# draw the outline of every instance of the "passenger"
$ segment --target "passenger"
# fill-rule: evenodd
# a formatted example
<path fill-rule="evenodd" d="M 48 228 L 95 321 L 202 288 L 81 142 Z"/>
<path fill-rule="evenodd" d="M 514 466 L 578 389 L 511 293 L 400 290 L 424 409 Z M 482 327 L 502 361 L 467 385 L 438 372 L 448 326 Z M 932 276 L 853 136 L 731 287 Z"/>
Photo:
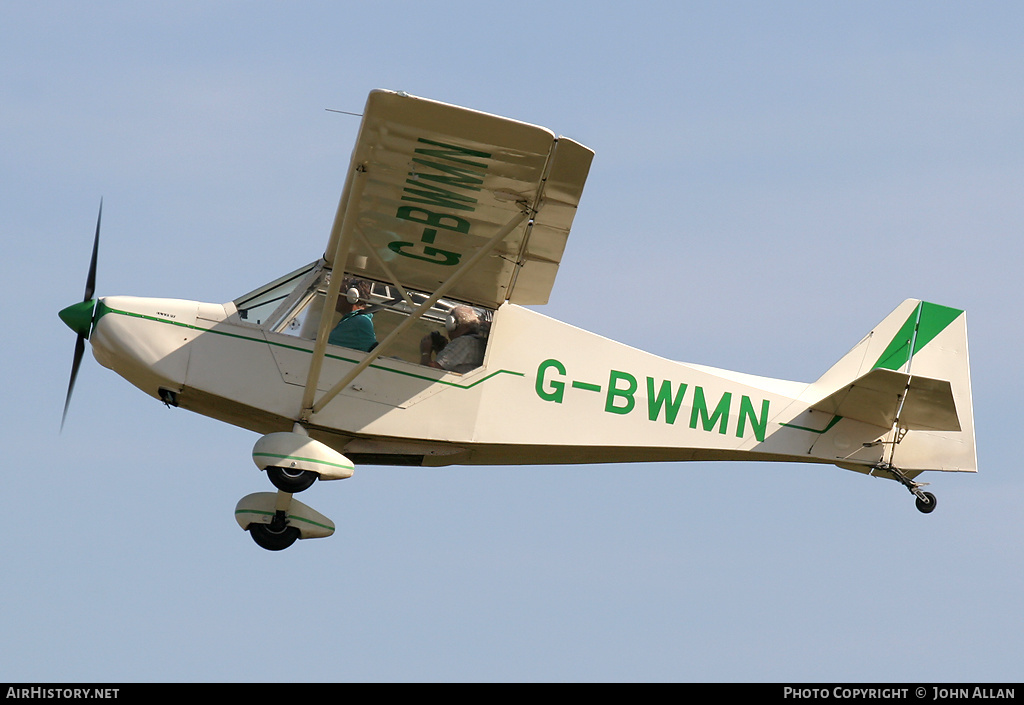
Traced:
<path fill-rule="evenodd" d="M 365 310 L 370 294 L 371 286 L 368 281 L 348 277 L 342 284 L 342 292 L 336 303 L 336 311 L 343 314 L 341 319 L 331 332 L 328 339 L 329 344 L 367 352 L 371 351 L 377 344 L 373 321 L 373 314 Z"/>
<path fill-rule="evenodd" d="M 483 329 L 483 319 L 477 311 L 468 306 L 456 306 L 450 313 L 445 327 L 451 338 L 450 343 L 439 333 L 435 331 L 423 337 L 420 344 L 421 364 L 440 369 L 461 373 L 467 372 L 481 366 L 486 348 L 486 340 Z M 432 359 L 433 352 L 437 356 Z"/>

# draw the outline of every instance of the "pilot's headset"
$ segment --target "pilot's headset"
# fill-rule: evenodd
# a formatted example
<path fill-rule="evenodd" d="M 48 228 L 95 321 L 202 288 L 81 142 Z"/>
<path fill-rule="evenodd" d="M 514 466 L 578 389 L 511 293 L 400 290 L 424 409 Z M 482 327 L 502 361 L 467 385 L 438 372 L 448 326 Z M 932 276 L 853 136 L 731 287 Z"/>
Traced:
<path fill-rule="evenodd" d="M 449 336 L 458 328 L 460 324 L 469 322 L 475 318 L 478 318 L 478 314 L 474 315 L 475 312 L 468 312 L 464 306 L 462 311 L 458 317 L 456 314 L 457 308 L 451 310 L 448 314 L 445 320 L 445 328 Z"/>
<path fill-rule="evenodd" d="M 349 304 L 356 304 L 361 301 L 365 303 L 369 303 L 369 287 L 367 283 L 361 280 L 355 279 L 347 281 L 348 287 L 346 293 L 346 299 Z"/>

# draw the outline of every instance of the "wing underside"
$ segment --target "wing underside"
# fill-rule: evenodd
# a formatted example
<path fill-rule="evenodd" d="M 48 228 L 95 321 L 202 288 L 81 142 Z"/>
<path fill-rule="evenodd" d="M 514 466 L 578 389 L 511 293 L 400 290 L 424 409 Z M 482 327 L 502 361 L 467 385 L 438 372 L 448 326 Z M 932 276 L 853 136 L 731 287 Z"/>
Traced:
<path fill-rule="evenodd" d="M 547 302 L 594 152 L 544 128 L 464 108 L 388 91 L 374 91 L 368 98 L 356 147 L 325 257 L 331 267 L 340 260 L 347 272 L 431 293 L 484 246 L 492 249 L 449 289 L 447 296 L 494 309 L 505 300 L 528 305 Z M 496 244 L 491 241 L 505 230 L 509 230 Z"/>

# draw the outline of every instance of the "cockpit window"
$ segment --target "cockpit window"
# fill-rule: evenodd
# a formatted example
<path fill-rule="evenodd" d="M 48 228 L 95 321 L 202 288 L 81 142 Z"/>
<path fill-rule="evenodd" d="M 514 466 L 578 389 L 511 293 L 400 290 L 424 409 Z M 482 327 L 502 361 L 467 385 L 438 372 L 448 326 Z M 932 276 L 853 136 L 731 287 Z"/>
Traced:
<path fill-rule="evenodd" d="M 234 301 L 238 317 L 243 321 L 260 326 L 267 325 L 274 318 L 280 318 L 274 313 L 281 313 L 285 302 L 294 291 L 315 268 L 318 263 L 313 263 L 288 274 Z"/>
<path fill-rule="evenodd" d="M 482 364 L 493 311 L 448 299 L 439 299 L 418 319 L 410 323 L 381 353 L 384 358 L 395 358 L 461 373 L 474 369 Z M 431 296 L 426 293 L 400 289 L 392 284 L 368 279 L 345 273 L 338 299 L 330 304 L 333 309 L 329 345 L 367 352 L 373 350 L 409 319 L 412 312 Z M 252 301 L 247 311 L 251 321 L 253 314 L 270 308 L 272 301 L 284 302 L 284 309 L 267 312 L 263 325 L 273 332 L 313 340 L 317 337 L 332 272 L 324 269 L 313 272 L 307 267 L 239 300 L 239 308 Z"/>

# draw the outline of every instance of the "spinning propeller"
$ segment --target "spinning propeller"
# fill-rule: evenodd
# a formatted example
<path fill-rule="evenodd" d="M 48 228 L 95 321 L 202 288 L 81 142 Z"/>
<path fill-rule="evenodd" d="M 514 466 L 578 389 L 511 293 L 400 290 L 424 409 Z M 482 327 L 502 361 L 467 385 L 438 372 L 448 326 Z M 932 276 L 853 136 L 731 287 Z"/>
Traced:
<path fill-rule="evenodd" d="M 60 311 L 59 316 L 63 322 L 77 334 L 72 368 L 62 417 L 61 428 L 63 428 L 79 368 L 85 349 L 85 343 L 91 332 L 96 306 L 96 302 L 94 298 L 100 225 L 102 214 L 102 199 L 101 199 L 90 265 L 87 278 L 83 300 Z"/>

